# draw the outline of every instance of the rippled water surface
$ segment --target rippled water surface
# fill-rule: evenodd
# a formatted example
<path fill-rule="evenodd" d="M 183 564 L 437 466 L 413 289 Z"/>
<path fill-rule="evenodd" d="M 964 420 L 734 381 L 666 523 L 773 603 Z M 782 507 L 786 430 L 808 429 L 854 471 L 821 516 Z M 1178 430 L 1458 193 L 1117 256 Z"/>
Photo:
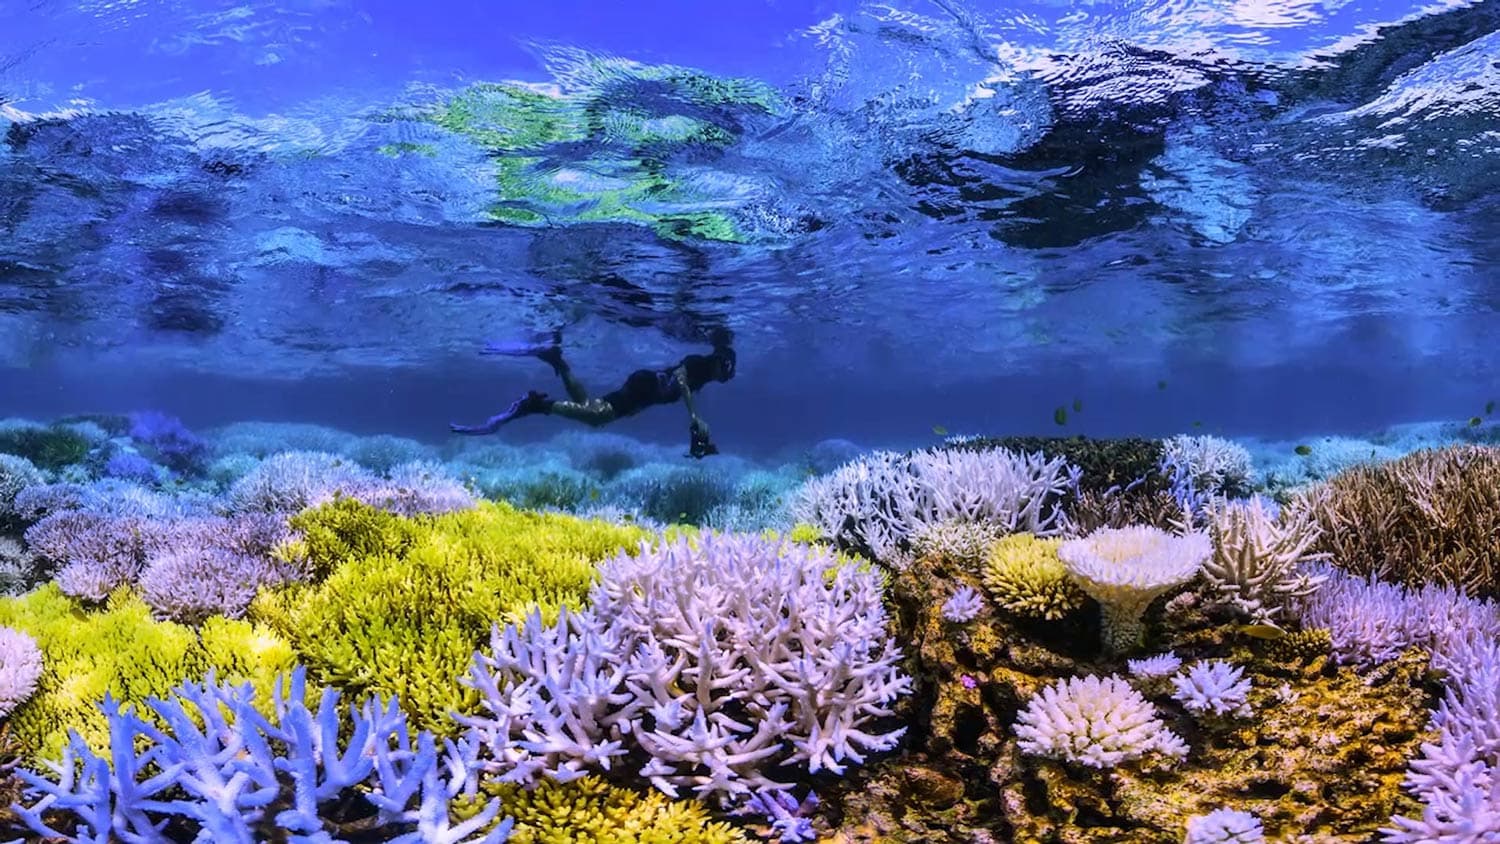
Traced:
<path fill-rule="evenodd" d="M 1148 407 L 1156 385 L 1199 370 L 1203 402 L 1223 406 L 1238 380 L 1312 404 L 1326 388 L 1297 382 L 1297 372 L 1360 371 L 1372 396 L 1452 382 L 1441 401 L 1481 403 L 1494 372 L 1500 249 L 1500 4 L 1261 0 L 1129 3 L 659 3 L 631 5 L 438 2 L 417 13 L 398 2 L 108 2 L 17 0 L 0 12 L 0 358 L 20 392 L 117 367 L 218 377 L 454 384 L 477 376 L 472 351 L 482 339 L 562 324 L 582 372 L 604 380 L 636 359 L 674 356 L 717 324 L 734 328 L 748 385 L 777 400 L 848 399 L 931 389 L 950 398 L 998 376 L 1142 385 Z M 944 398 L 928 397 L 906 415 L 939 422 Z M 1047 425 L 1058 387 L 1032 414 Z"/>

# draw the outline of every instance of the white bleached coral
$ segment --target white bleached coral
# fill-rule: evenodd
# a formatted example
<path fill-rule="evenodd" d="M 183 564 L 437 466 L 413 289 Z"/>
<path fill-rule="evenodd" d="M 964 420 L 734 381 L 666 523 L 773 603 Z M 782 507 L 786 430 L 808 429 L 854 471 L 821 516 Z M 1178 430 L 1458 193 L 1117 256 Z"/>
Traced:
<path fill-rule="evenodd" d="M 1122 653 L 1140 645 L 1143 635 L 1142 614 L 1153 599 L 1190 581 L 1214 550 L 1208 535 L 1197 533 L 1177 536 L 1151 526 L 1098 529 L 1087 537 L 1066 541 L 1059 547 L 1058 554 L 1069 574 L 1088 595 L 1100 603 L 1103 615 L 1103 635 L 1106 649 Z"/>
<path fill-rule="evenodd" d="M 1258 497 L 1245 502 L 1226 502 L 1210 509 L 1209 524 L 1215 552 L 1204 564 L 1202 572 L 1214 602 L 1230 606 L 1253 623 L 1276 624 L 1281 622 L 1284 610 L 1293 600 L 1310 596 L 1326 579 L 1310 572 L 1305 566 L 1325 560 L 1328 556 L 1311 551 L 1322 531 L 1309 509 L 1287 508 L 1277 513 Z"/>
<path fill-rule="evenodd" d="M 1186 756 L 1187 745 L 1159 719 L 1153 706 L 1124 680 L 1116 676 L 1102 677 L 1091 676 L 1063 680 L 1048 686 L 1032 699 L 1019 715 L 1015 729 L 1023 753 L 1045 756 L 1097 768 L 1112 767 L 1154 752 L 1177 758 Z"/>
<path fill-rule="evenodd" d="M 1183 844 L 1262 844 L 1264 837 L 1262 825 L 1259 819 L 1251 813 L 1226 808 L 1222 808 L 1207 814 L 1196 816 L 1188 820 Z"/>
<path fill-rule="evenodd" d="M 35 641 L 26 633 L 10 628 L 0 628 L 0 718 L 6 717 L 18 706 L 32 696 L 42 673 L 43 656 Z"/>

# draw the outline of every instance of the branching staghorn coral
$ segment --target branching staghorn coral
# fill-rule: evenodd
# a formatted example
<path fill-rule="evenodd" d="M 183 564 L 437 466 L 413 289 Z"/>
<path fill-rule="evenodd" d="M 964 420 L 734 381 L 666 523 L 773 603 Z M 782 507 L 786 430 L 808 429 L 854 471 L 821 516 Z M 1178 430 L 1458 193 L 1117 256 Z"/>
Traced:
<path fill-rule="evenodd" d="M 1173 465 L 1183 472 L 1198 493 L 1214 497 L 1243 495 L 1249 492 L 1254 474 L 1253 459 L 1244 447 L 1230 440 L 1210 435 L 1195 436 L 1177 435 L 1163 440 L 1163 465 Z"/>
<path fill-rule="evenodd" d="M 1251 713 L 1247 700 L 1252 681 L 1244 677 L 1243 669 L 1221 660 L 1212 660 L 1197 663 L 1172 678 L 1173 696 L 1186 709 L 1198 717 L 1248 717 Z"/>
<path fill-rule="evenodd" d="M 1336 565 L 1358 574 L 1376 574 L 1383 579 L 1414 587 L 1430 584 L 1450 585 L 1478 597 L 1500 597 L 1500 448 L 1489 446 L 1456 446 L 1415 452 L 1390 463 L 1352 468 L 1305 493 L 1301 500 L 1324 530 L 1314 550 L 1330 553 Z"/>
<path fill-rule="evenodd" d="M 1001 533 L 1024 531 L 1045 536 L 1060 530 L 1061 496 L 1078 485 L 1078 474 L 1061 458 L 1048 459 L 1040 453 L 1022 455 L 999 449 L 980 451 L 955 449 L 918 451 L 906 455 L 881 451 L 857 460 L 824 477 L 809 480 L 793 497 L 791 508 L 793 520 L 818 526 L 839 547 L 858 551 L 888 564 L 900 561 L 914 535 L 938 525 L 950 522 L 982 523 Z"/>
<path fill-rule="evenodd" d="M 1057 553 L 1061 540 L 1053 538 L 1040 538 L 1028 533 L 1016 533 L 998 540 L 991 545 L 981 573 L 983 583 L 997 605 L 1018 616 L 1057 621 L 1085 604 L 1087 596 L 1071 578 Z"/>
<path fill-rule="evenodd" d="M 1112 652 L 1125 652 L 1141 645 L 1144 632 L 1142 617 L 1146 608 L 1156 597 L 1191 580 L 1212 553 L 1212 542 L 1206 535 L 1197 533 L 1174 536 L 1154 527 L 1139 526 L 1121 529 L 1101 529 L 1084 538 L 1065 541 L 1058 549 L 1058 554 L 1068 572 L 1088 595 L 1100 603 L 1103 617 L 1103 638 L 1106 649 Z"/>
<path fill-rule="evenodd" d="M 315 712 L 307 708 L 304 673 L 297 668 L 287 684 L 279 677 L 267 712 L 257 711 L 254 688 L 214 682 L 184 683 L 169 698 L 148 700 L 149 720 L 107 698 L 103 707 L 110 731 L 109 757 L 100 757 L 75 733 L 49 776 L 21 773 L 40 798 L 20 812 L 32 832 L 71 842 L 187 839 L 249 844 L 269 840 L 329 842 L 350 831 L 381 832 L 383 840 L 408 844 L 503 844 L 512 822 L 494 823 L 500 804 L 492 800 L 472 818 L 453 824 L 448 804 L 456 797 L 473 794 L 474 746 L 448 741 L 440 753 L 430 733 L 411 734 L 396 703 L 373 699 L 355 707 L 341 707 L 337 690 L 323 689 Z"/>
<path fill-rule="evenodd" d="M 470 710 L 478 701 L 459 681 L 495 623 L 523 618 L 530 607 L 540 606 L 549 619 L 563 605 L 579 606 L 595 578 L 596 563 L 646 538 L 643 530 L 555 514 L 520 511 L 503 504 L 482 502 L 475 508 L 417 520 L 400 518 L 353 501 L 336 501 L 294 517 L 292 524 L 302 537 L 283 546 L 283 555 L 323 577 L 319 582 L 263 591 L 251 606 L 250 616 L 283 634 L 318 681 L 360 694 L 372 692 L 400 698 L 413 725 L 450 735 L 455 729 L 448 712 Z"/>
<path fill-rule="evenodd" d="M 821 549 L 762 537 L 709 535 L 615 558 L 602 565 L 587 607 L 548 624 L 535 612 L 522 623 L 495 629 L 491 653 L 476 655 L 470 682 L 482 694 L 484 715 L 459 719 L 485 737 L 494 774 L 523 784 L 544 776 L 564 782 L 597 767 L 609 768 L 636 751 L 646 754 L 640 774 L 670 796 L 685 788 L 701 798 L 742 799 L 761 789 L 784 789 L 768 773 L 786 764 L 838 773 L 872 753 L 891 749 L 903 730 L 872 731 L 911 683 L 898 667 L 900 652 L 887 632 L 879 576 Z"/>
<path fill-rule="evenodd" d="M 1209 532 L 1213 540 L 1214 552 L 1204 563 L 1202 574 L 1208 586 L 1211 601 L 1229 606 L 1252 623 L 1275 624 L 1280 622 L 1290 601 L 1311 595 L 1323 580 L 1307 572 L 1306 565 L 1327 560 L 1327 555 L 1312 552 L 1322 530 L 1305 508 L 1291 507 L 1275 512 L 1259 497 L 1242 502 L 1222 502 L 1210 508 L 1208 515 Z"/>
<path fill-rule="evenodd" d="M 1184 757 L 1188 751 L 1187 745 L 1160 721 L 1153 706 L 1124 680 L 1117 677 L 1088 676 L 1063 680 L 1043 688 L 1019 714 L 1015 729 L 1021 751 L 1095 768 L 1109 768 L 1154 752 L 1170 757 Z"/>

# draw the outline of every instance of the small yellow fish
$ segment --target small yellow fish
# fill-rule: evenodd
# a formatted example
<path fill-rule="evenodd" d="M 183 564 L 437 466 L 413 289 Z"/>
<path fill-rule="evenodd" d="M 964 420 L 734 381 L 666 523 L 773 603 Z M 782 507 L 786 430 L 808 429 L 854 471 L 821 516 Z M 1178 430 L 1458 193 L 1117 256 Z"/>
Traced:
<path fill-rule="evenodd" d="M 1304 445 L 1299 445 L 1294 449 L 1295 453 L 1301 456 L 1306 456 L 1311 454 L 1312 450 L 1310 446 L 1303 444 Z"/>
<path fill-rule="evenodd" d="M 944 426 L 940 425 L 933 425 L 931 430 L 935 435 L 942 436 L 947 436 L 949 433 L 948 429 Z"/>
<path fill-rule="evenodd" d="M 1075 398 L 1072 404 L 1072 408 L 1075 413 L 1082 411 L 1082 404 L 1081 399 Z"/>
<path fill-rule="evenodd" d="M 1482 419 L 1478 416 L 1475 416 L 1470 418 L 1468 423 L 1469 427 L 1477 427 L 1482 423 Z"/>
<path fill-rule="evenodd" d="M 1067 409 L 1063 406 L 1058 406 L 1055 410 L 1053 416 L 1054 421 L 1058 426 L 1066 425 L 1067 421 Z"/>
<path fill-rule="evenodd" d="M 1243 634 L 1263 640 L 1273 640 L 1281 638 L 1287 635 L 1287 631 L 1277 626 L 1269 624 L 1250 624 L 1239 626 L 1238 631 Z"/>

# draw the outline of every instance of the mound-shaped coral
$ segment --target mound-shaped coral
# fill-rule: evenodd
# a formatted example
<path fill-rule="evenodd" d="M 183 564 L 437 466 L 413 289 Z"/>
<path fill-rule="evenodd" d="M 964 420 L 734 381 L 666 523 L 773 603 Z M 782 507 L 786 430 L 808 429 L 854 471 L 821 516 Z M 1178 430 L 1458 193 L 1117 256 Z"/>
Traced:
<path fill-rule="evenodd" d="M 723 822 L 713 821 L 706 807 L 694 800 L 673 800 L 656 791 L 642 793 L 610 785 L 600 777 L 587 776 L 564 784 L 546 780 L 529 789 L 511 783 L 489 782 L 482 789 L 483 796 L 499 799 L 500 815 L 515 822 L 507 844 L 742 844 L 748 840 L 741 832 Z"/>
<path fill-rule="evenodd" d="M 1024 753 L 1044 756 L 1094 768 L 1111 768 L 1153 753 L 1179 758 L 1187 755 L 1188 746 L 1161 722 L 1154 707 L 1125 681 L 1117 677 L 1088 677 L 1069 679 L 1047 686 L 1021 710 L 1015 728 L 1019 748 Z"/>
<path fill-rule="evenodd" d="M 1004 537 L 992 544 L 981 572 L 983 584 L 997 605 L 1020 617 L 1056 620 L 1085 605 L 1087 597 L 1069 575 L 1057 553 L 1062 540 L 1039 538 L 1027 532 Z"/>

